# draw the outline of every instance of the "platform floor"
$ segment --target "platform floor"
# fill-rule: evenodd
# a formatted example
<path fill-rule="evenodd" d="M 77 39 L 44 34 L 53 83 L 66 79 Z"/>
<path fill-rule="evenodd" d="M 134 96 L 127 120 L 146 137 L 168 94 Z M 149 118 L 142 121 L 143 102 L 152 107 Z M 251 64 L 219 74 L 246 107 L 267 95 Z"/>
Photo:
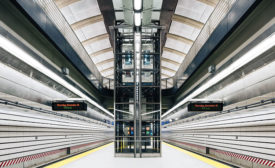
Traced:
<path fill-rule="evenodd" d="M 158 158 L 126 158 L 114 157 L 114 151 L 113 144 L 108 145 L 87 155 L 84 155 L 74 159 L 70 160 L 70 158 L 63 161 L 46 167 L 47 168 L 107 168 L 214 168 L 212 167 L 221 168 L 230 168 L 230 167 L 220 163 L 192 153 L 170 145 L 163 143 L 162 157 Z"/>

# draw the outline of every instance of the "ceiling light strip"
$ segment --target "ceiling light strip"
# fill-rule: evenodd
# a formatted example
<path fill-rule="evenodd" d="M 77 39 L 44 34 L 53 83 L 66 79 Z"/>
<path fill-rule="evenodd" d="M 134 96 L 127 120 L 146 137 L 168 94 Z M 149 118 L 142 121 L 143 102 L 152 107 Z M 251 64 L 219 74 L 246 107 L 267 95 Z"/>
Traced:
<path fill-rule="evenodd" d="M 134 22 L 136 27 L 142 26 L 141 25 L 141 13 L 139 12 L 135 12 L 134 15 Z"/>
<path fill-rule="evenodd" d="M 162 118 L 166 116 L 173 111 L 186 103 L 191 99 L 198 95 L 207 89 L 214 85 L 228 76 L 240 68 L 259 56 L 263 53 L 271 48 L 275 45 L 275 32 L 268 37 L 257 45 L 251 49 L 241 57 L 230 65 L 225 69 L 208 81 L 203 85 L 193 92 L 188 96 L 177 104 L 172 108 L 167 111 L 162 117 Z"/>
<path fill-rule="evenodd" d="M 139 11 L 142 9 L 142 0 L 134 0 L 134 10 Z"/>
<path fill-rule="evenodd" d="M 73 86 L 56 74 L 49 69 L 31 56 L 23 50 L 17 46 L 12 42 L 6 38 L 1 35 L 0 36 L 0 47 L 1 47 L 21 60 L 27 64 L 31 66 L 57 82 L 76 94 L 82 98 L 86 100 L 90 103 L 97 107 L 109 115 L 113 117 L 114 117 L 112 113 L 111 113 L 107 110 L 94 101 L 83 93 Z"/>

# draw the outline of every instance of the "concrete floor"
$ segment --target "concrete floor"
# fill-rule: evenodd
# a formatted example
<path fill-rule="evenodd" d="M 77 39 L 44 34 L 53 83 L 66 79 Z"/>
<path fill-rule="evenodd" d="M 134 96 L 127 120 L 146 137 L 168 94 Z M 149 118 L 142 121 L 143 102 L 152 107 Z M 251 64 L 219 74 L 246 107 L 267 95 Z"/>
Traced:
<path fill-rule="evenodd" d="M 66 164 L 60 168 L 211 168 L 214 167 L 193 157 L 186 154 L 178 150 L 163 144 L 162 157 L 160 158 L 126 158 L 114 157 L 114 149 L 112 144 L 98 151 L 92 153 L 73 162 Z"/>

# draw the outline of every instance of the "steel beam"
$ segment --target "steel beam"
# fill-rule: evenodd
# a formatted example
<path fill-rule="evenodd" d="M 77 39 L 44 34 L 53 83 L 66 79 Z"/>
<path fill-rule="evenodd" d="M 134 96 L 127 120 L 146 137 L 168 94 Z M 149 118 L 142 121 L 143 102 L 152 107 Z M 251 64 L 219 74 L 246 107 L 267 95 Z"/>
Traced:
<path fill-rule="evenodd" d="M 169 33 L 167 34 L 167 38 L 169 38 L 180 41 L 186 44 L 191 45 L 192 45 L 194 41 L 189 39 L 188 38 L 173 34 Z"/>
<path fill-rule="evenodd" d="M 104 69 L 99 72 L 103 73 L 114 69 L 112 68 L 114 67 L 109 67 L 109 68 Z"/>
<path fill-rule="evenodd" d="M 198 1 L 205 4 L 209 6 L 215 7 L 219 1 L 220 0 L 196 0 Z"/>
<path fill-rule="evenodd" d="M 109 38 L 109 36 L 106 32 L 106 34 L 103 34 L 93 37 L 81 42 L 83 45 L 88 45 L 97 41 L 103 40 L 104 39 Z"/>
<path fill-rule="evenodd" d="M 161 76 L 164 76 L 164 78 L 169 78 L 172 77 L 163 73 L 161 73 Z"/>
<path fill-rule="evenodd" d="M 63 8 L 72 4 L 81 1 L 79 0 L 54 0 L 55 4 L 59 7 L 57 8 Z"/>
<path fill-rule="evenodd" d="M 111 59 L 106 59 L 97 63 L 96 62 L 96 66 L 99 66 L 110 62 L 114 62 L 114 58 L 109 58 Z"/>
<path fill-rule="evenodd" d="M 77 30 L 79 29 L 87 26 L 98 22 L 103 21 L 103 17 L 102 15 L 98 15 L 96 16 L 90 17 L 79 21 L 75 23 L 71 24 L 71 26 L 73 30 Z"/>
<path fill-rule="evenodd" d="M 91 57 L 95 57 L 102 54 L 112 51 L 113 51 L 112 47 L 111 47 L 109 48 L 108 48 L 101 50 L 98 51 L 90 54 Z"/>
<path fill-rule="evenodd" d="M 112 39 L 113 35 L 111 33 L 109 28 L 114 25 L 115 21 L 115 13 L 113 5 L 112 0 L 97 0 L 98 5 L 100 9 L 102 16 L 103 14 L 104 19 L 105 27 L 107 31 L 110 36 L 109 37 L 111 45 L 114 46 L 113 42 L 115 41 Z"/>
<path fill-rule="evenodd" d="M 162 33 L 161 38 L 161 44 L 162 44 L 161 48 L 163 47 L 166 41 L 166 35 L 168 32 L 169 31 L 172 20 L 172 17 L 175 11 L 178 1 L 179 0 L 163 0 L 162 5 L 161 11 L 160 14 L 160 25 L 165 26 L 164 32 Z"/>
<path fill-rule="evenodd" d="M 165 47 L 164 46 L 163 51 L 167 51 L 168 52 L 173 53 L 182 57 L 185 57 L 186 55 L 186 54 L 180 51 L 170 48 Z"/>
<path fill-rule="evenodd" d="M 163 66 L 161 66 L 161 70 L 162 69 L 169 71 L 173 73 L 176 73 L 176 71 L 170 68 Z"/>
<path fill-rule="evenodd" d="M 170 59 L 162 57 L 161 60 L 175 65 L 175 66 L 179 66 L 180 64 L 180 63 Z"/>
<path fill-rule="evenodd" d="M 193 27 L 197 29 L 202 29 L 204 25 L 204 23 L 200 22 L 190 18 L 183 16 L 175 14 L 174 14 L 172 18 L 173 21 L 176 21 L 181 23 L 186 24 Z"/>
<path fill-rule="evenodd" d="M 105 76 L 105 78 L 111 78 L 109 77 L 114 76 L 114 74 L 110 74 L 110 75 Z"/>

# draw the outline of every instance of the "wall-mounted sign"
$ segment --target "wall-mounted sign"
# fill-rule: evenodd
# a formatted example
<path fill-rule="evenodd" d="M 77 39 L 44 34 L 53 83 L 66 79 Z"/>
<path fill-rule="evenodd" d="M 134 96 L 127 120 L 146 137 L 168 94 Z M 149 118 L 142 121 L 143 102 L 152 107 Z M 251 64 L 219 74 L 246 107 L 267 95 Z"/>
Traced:
<path fill-rule="evenodd" d="M 190 102 L 188 105 L 188 111 L 222 111 L 223 109 L 223 103 L 221 102 Z"/>
<path fill-rule="evenodd" d="M 81 101 L 75 102 L 69 102 L 63 101 L 60 101 L 56 102 L 52 102 L 52 110 L 55 111 L 87 111 L 87 104 L 84 102 L 79 102 Z"/>

